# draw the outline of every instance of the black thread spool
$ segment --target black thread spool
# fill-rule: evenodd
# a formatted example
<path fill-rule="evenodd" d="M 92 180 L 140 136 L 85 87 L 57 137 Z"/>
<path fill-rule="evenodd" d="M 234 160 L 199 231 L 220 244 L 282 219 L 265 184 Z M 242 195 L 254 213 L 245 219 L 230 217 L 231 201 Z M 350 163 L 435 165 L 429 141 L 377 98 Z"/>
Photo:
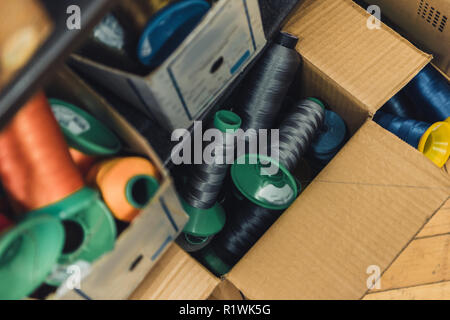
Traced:
<path fill-rule="evenodd" d="M 300 57 L 294 49 L 299 39 L 285 32 L 280 32 L 278 36 L 275 40 L 267 49 L 258 63 L 246 78 L 237 98 L 235 111 L 242 119 L 242 130 L 252 129 L 256 130 L 263 129 L 272 129 L 290 85 L 293 81 L 300 65 Z"/>
<path fill-rule="evenodd" d="M 233 192 L 234 196 L 230 200 L 235 209 L 229 211 L 227 223 L 223 230 L 213 241 L 210 247 L 203 251 L 200 258 L 215 274 L 221 275 L 229 271 L 247 252 L 277 219 L 282 213 L 297 197 L 299 188 L 295 179 L 290 173 L 295 169 L 299 161 L 305 154 L 320 128 L 324 120 L 324 105 L 316 99 L 310 98 L 296 103 L 280 127 L 279 161 L 260 155 L 245 155 L 245 164 L 233 164 L 231 171 L 235 188 Z M 277 173 L 264 175 L 263 171 L 268 170 L 274 164 L 278 166 Z M 256 160 L 260 161 L 255 164 L 250 160 Z"/>
<path fill-rule="evenodd" d="M 212 159 L 208 162 L 203 162 L 202 164 L 194 165 L 190 175 L 184 187 L 181 195 L 183 207 L 190 217 L 188 224 L 184 227 L 184 233 L 179 237 L 178 242 L 187 252 L 194 252 L 200 250 L 210 242 L 213 236 L 219 232 L 223 227 L 225 223 L 225 212 L 218 200 L 219 196 L 229 168 L 229 164 L 233 163 L 234 157 L 235 135 L 235 131 L 240 128 L 241 120 L 235 113 L 228 111 L 220 111 L 216 113 L 214 120 L 214 126 L 221 134 L 219 141 L 214 141 L 212 147 Z"/>

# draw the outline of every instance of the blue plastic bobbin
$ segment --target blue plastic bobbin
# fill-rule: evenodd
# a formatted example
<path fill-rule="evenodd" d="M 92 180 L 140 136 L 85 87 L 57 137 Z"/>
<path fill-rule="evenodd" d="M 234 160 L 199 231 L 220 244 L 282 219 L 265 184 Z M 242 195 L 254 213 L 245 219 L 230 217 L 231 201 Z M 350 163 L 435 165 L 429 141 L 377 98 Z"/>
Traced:
<path fill-rule="evenodd" d="M 197 25 L 210 8 L 210 4 L 204 0 L 183 0 L 169 5 L 156 14 L 148 23 L 142 34 L 138 45 L 137 54 L 141 62 L 145 65 L 154 68 L 162 64 L 190 33 Z"/>
<path fill-rule="evenodd" d="M 336 113 L 330 110 L 326 110 L 324 123 L 322 127 L 322 130 L 316 139 L 311 146 L 311 155 L 314 160 L 321 162 L 321 164 L 326 164 L 337 154 L 344 143 L 346 137 L 347 131 L 345 123 L 341 117 Z"/>

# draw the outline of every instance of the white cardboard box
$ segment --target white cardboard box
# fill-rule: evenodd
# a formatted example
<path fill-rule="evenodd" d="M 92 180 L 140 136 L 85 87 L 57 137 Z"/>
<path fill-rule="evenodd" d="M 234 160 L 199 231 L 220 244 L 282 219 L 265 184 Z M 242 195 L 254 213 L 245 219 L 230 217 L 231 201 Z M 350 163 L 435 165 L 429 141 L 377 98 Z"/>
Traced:
<path fill-rule="evenodd" d="M 189 127 L 199 116 L 205 112 L 264 47 L 267 41 L 265 39 L 258 0 L 219 0 L 208 13 L 203 20 L 172 55 L 157 69 L 147 76 L 143 77 L 108 67 L 76 55 L 73 56 L 73 65 L 87 76 L 102 84 L 135 107 L 139 108 L 153 117 L 169 130 Z M 214 73 L 213 66 L 220 66 Z"/>

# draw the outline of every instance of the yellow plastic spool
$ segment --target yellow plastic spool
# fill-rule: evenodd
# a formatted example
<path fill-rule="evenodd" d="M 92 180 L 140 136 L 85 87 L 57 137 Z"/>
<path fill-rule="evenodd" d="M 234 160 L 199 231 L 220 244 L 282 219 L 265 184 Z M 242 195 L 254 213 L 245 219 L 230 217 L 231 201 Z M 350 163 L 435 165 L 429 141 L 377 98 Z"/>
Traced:
<path fill-rule="evenodd" d="M 450 155 L 450 118 L 448 118 L 443 122 L 438 122 L 432 125 L 425 133 L 422 137 L 420 141 L 418 146 L 418 150 L 424 154 L 428 158 L 433 162 L 440 168 L 441 168 L 446 164 L 449 159 Z"/>

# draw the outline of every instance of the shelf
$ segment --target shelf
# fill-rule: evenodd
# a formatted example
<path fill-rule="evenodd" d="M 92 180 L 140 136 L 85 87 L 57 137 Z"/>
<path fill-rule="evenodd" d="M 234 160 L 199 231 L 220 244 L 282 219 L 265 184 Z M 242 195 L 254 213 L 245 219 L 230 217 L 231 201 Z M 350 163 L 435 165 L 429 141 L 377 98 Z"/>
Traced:
<path fill-rule="evenodd" d="M 40 49 L 35 54 L 32 58 L 0 92 L 0 126 L 5 125 L 10 119 L 31 96 L 37 90 L 43 86 L 57 69 L 66 59 L 75 48 L 88 36 L 89 32 L 100 20 L 116 0 L 41 0 L 48 12 L 54 26 L 53 32 Z M 66 20 L 69 15 L 66 13 L 67 7 L 74 4 L 78 5 L 81 10 L 81 18 L 82 26 L 81 30 L 68 30 L 66 26 Z"/>

